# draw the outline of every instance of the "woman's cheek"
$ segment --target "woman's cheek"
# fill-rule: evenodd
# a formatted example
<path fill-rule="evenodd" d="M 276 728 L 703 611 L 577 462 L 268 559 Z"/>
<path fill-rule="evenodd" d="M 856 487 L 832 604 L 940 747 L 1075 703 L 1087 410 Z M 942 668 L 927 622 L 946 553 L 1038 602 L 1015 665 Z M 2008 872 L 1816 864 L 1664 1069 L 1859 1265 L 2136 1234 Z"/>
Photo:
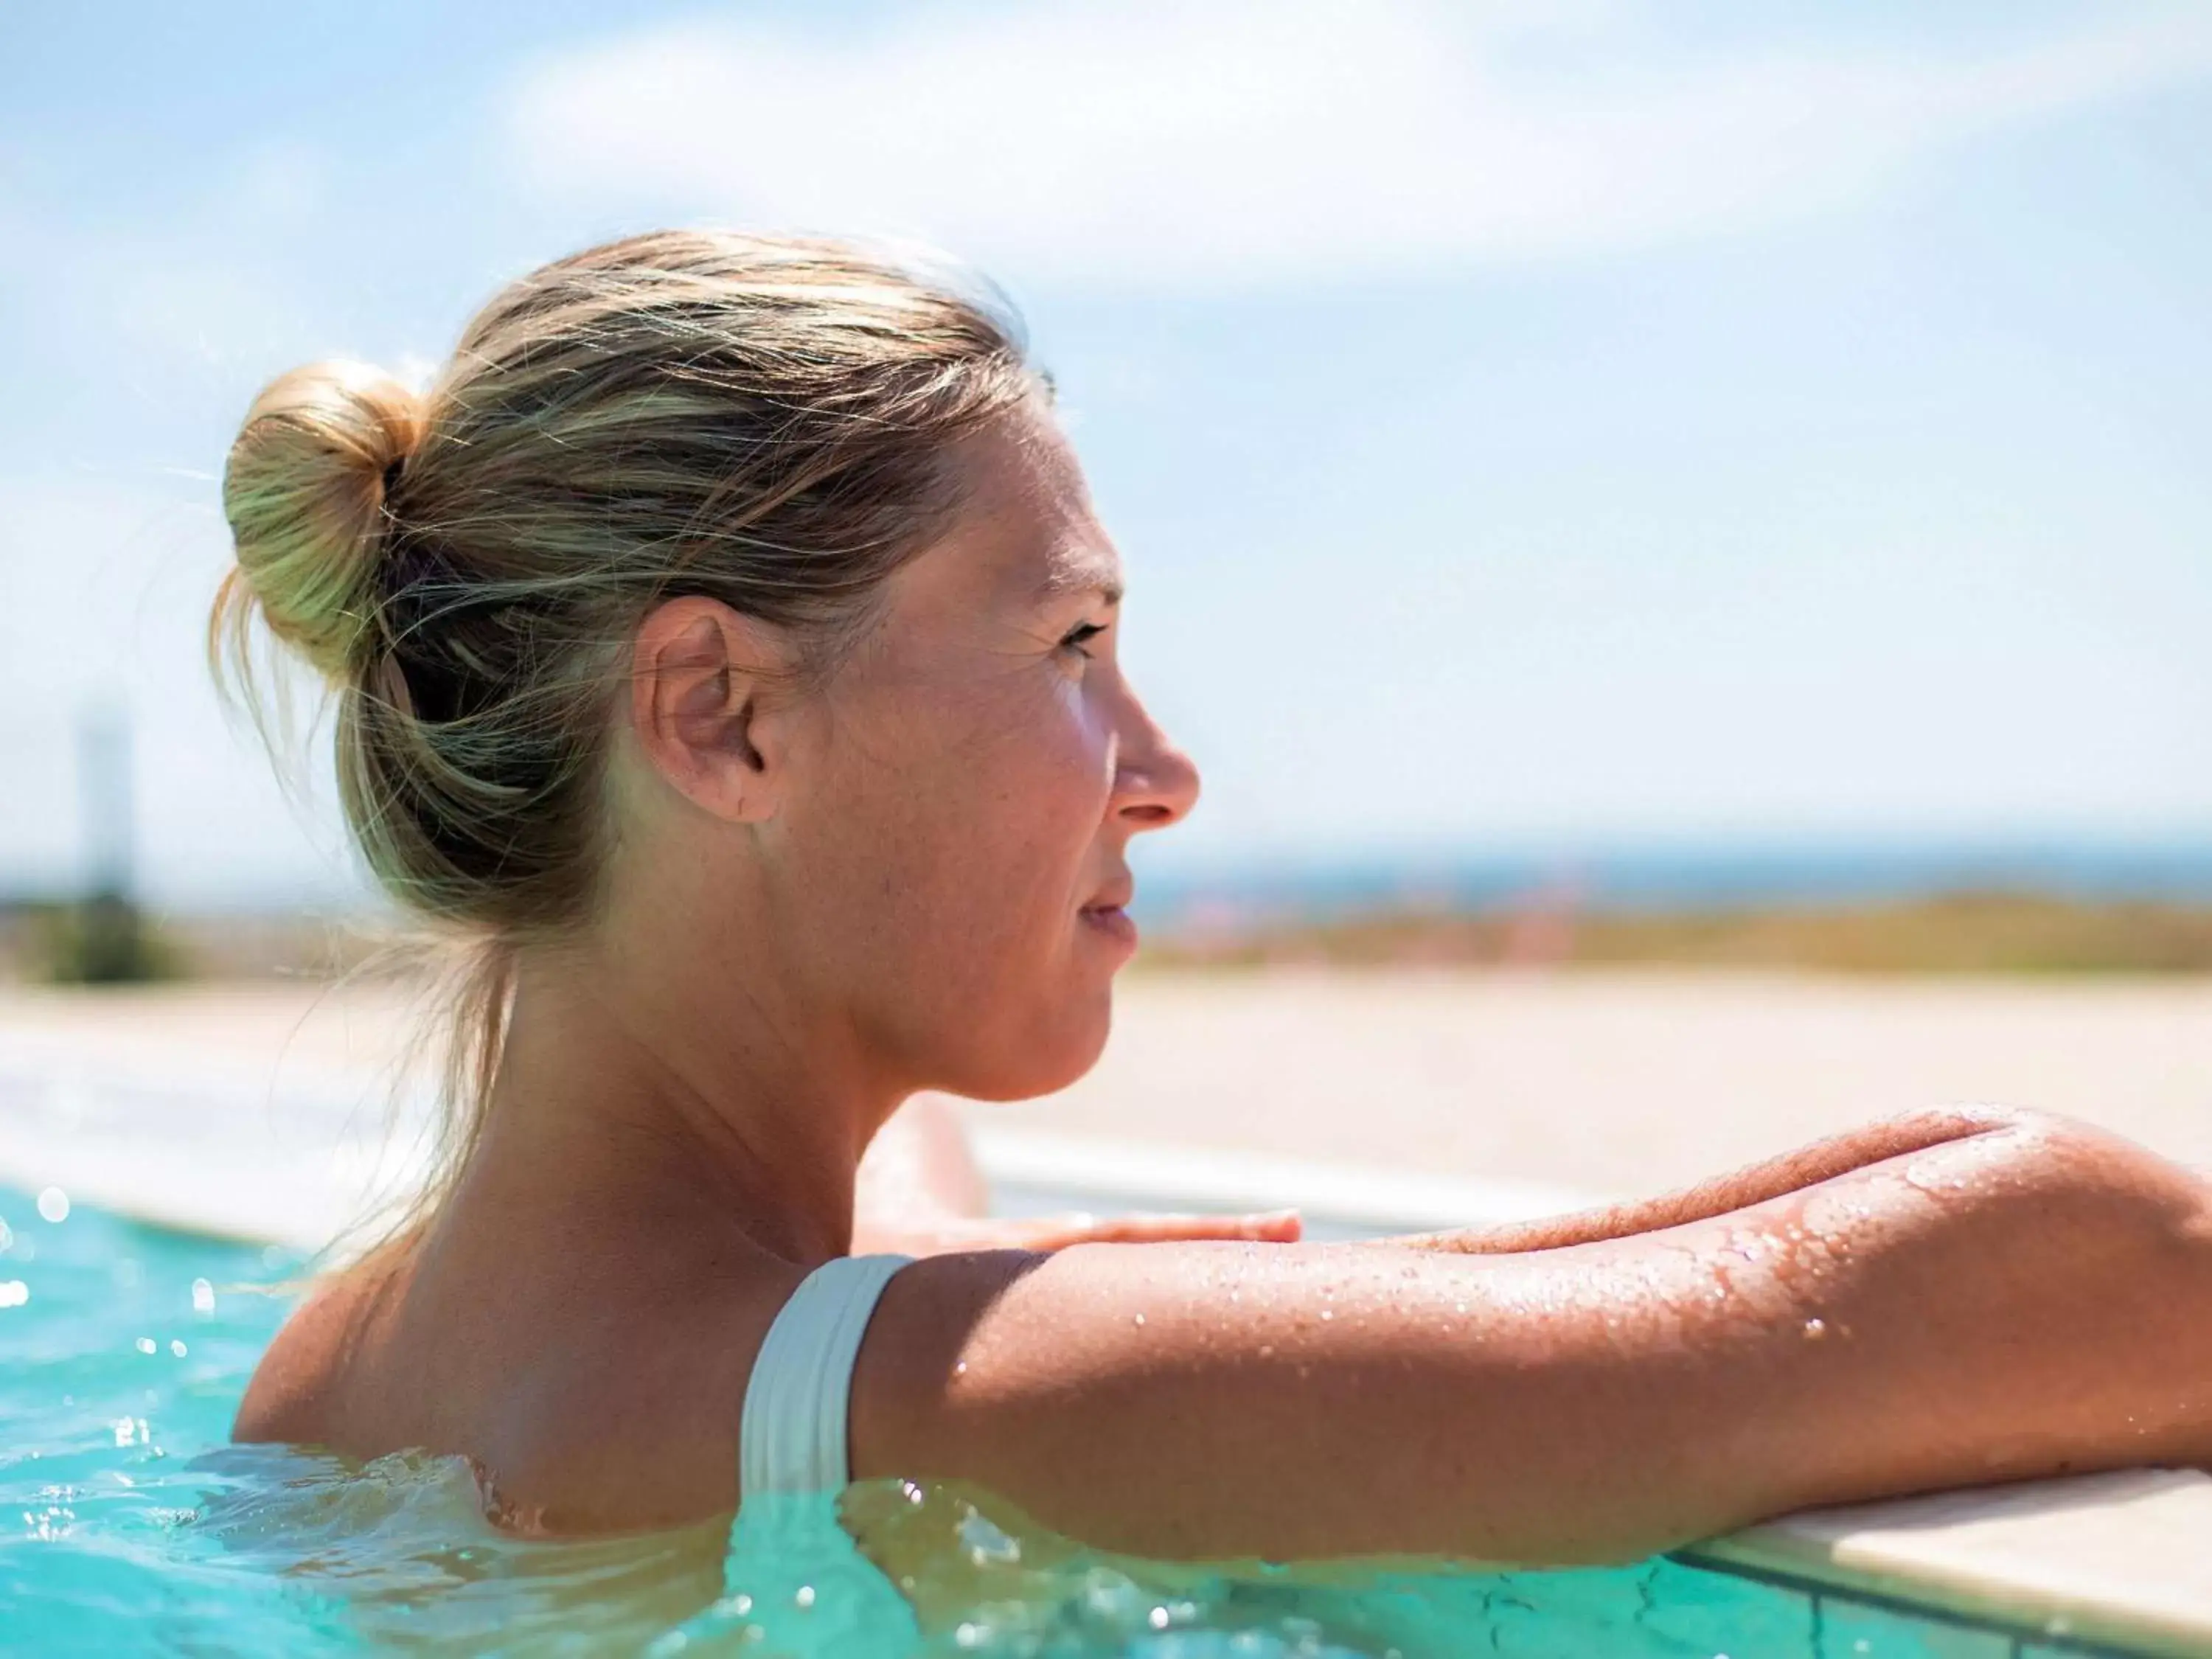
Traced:
<path fill-rule="evenodd" d="M 1057 818 L 1103 818 L 1105 795 L 1110 791 L 1113 756 L 1111 717 L 1082 677 L 1055 667 L 1055 681 L 1044 698 L 1017 723 L 1025 736 L 1019 746 L 1019 781 L 1015 786 L 1032 813 L 1049 812 Z"/>
<path fill-rule="evenodd" d="M 1073 801 L 1079 801 L 1081 813 L 1093 827 L 1103 820 L 1107 800 L 1111 793 L 1115 761 L 1115 722 L 1103 696 L 1094 690 L 1079 699 L 1067 734 L 1066 755 Z"/>

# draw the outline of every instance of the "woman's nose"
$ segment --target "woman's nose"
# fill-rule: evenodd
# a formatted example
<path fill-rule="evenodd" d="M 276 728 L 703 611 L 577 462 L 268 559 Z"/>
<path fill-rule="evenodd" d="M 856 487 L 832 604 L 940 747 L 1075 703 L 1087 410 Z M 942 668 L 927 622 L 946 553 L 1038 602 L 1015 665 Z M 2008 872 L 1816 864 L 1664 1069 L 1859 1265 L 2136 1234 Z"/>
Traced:
<path fill-rule="evenodd" d="M 1185 817 L 1195 805 L 1200 791 L 1200 776 L 1193 761 L 1167 738 L 1133 696 L 1121 736 L 1110 815 L 1137 832 L 1168 827 Z"/>

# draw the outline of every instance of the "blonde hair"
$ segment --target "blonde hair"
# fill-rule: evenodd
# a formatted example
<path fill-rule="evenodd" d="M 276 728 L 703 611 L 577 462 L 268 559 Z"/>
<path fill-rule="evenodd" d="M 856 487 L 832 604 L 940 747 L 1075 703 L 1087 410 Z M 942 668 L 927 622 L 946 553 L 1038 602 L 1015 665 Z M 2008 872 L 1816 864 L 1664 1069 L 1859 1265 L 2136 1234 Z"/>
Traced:
<path fill-rule="evenodd" d="M 427 392 L 357 363 L 318 362 L 279 377 L 254 402 L 229 453 L 222 493 L 237 558 L 215 600 L 209 639 L 217 672 L 252 701 L 255 618 L 319 672 L 333 695 L 337 782 L 346 821 L 370 872 L 405 911 L 466 945 L 463 986 L 450 1002 L 441 1169 L 413 1213 L 424 1214 L 467 1156 L 501 1046 L 518 949 L 580 926 L 592 913 L 605 836 L 601 782 L 615 688 L 638 623 L 660 599 L 701 593 L 786 630 L 809 661 L 823 667 L 868 617 L 883 580 L 940 530 L 957 502 L 946 447 L 1041 387 L 1006 313 L 888 257 L 824 240 L 688 231 L 635 236 L 556 261 L 512 284 L 477 315 Z"/>

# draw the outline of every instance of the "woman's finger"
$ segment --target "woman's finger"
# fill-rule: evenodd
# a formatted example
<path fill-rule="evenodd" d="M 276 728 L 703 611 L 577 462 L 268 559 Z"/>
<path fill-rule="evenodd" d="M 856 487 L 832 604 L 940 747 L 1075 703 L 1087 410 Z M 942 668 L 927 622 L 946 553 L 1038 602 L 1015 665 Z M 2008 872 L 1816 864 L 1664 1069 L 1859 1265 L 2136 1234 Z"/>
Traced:
<path fill-rule="evenodd" d="M 1234 1215 L 1188 1214 L 1136 1215 L 1097 1219 L 1087 1217 L 1055 1218 L 1042 1224 L 1031 1242 L 1031 1249 L 1054 1249 L 1081 1243 L 1152 1243 L 1207 1240 L 1240 1240 L 1284 1243 L 1297 1242 L 1302 1236 L 1302 1220 L 1296 1211 Z"/>
<path fill-rule="evenodd" d="M 1302 1220 L 1296 1211 L 1283 1211 L 1244 1214 L 1144 1214 L 1104 1218 L 1079 1212 L 1040 1218 L 957 1218 L 906 1227 L 866 1227 L 856 1229 L 853 1246 L 855 1254 L 891 1252 L 919 1256 L 959 1251 L 1009 1249 L 1049 1252 L 1086 1243 L 1134 1243 L 1213 1240 L 1295 1243 L 1302 1237 Z"/>

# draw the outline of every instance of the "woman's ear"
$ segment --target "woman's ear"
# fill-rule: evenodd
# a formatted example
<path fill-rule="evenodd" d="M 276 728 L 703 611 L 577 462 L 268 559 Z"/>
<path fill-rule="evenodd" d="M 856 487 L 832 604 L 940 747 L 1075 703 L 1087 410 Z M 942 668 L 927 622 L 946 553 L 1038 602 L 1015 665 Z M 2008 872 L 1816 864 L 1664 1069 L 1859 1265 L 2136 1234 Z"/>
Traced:
<path fill-rule="evenodd" d="M 768 696 L 788 678 L 788 651 L 779 632 L 704 596 L 686 596 L 659 605 L 641 624 L 632 652 L 630 714 L 633 728 L 645 758 L 667 783 L 700 808 L 732 822 L 760 822 L 774 815 L 782 790 L 785 752 L 783 723 Z"/>

